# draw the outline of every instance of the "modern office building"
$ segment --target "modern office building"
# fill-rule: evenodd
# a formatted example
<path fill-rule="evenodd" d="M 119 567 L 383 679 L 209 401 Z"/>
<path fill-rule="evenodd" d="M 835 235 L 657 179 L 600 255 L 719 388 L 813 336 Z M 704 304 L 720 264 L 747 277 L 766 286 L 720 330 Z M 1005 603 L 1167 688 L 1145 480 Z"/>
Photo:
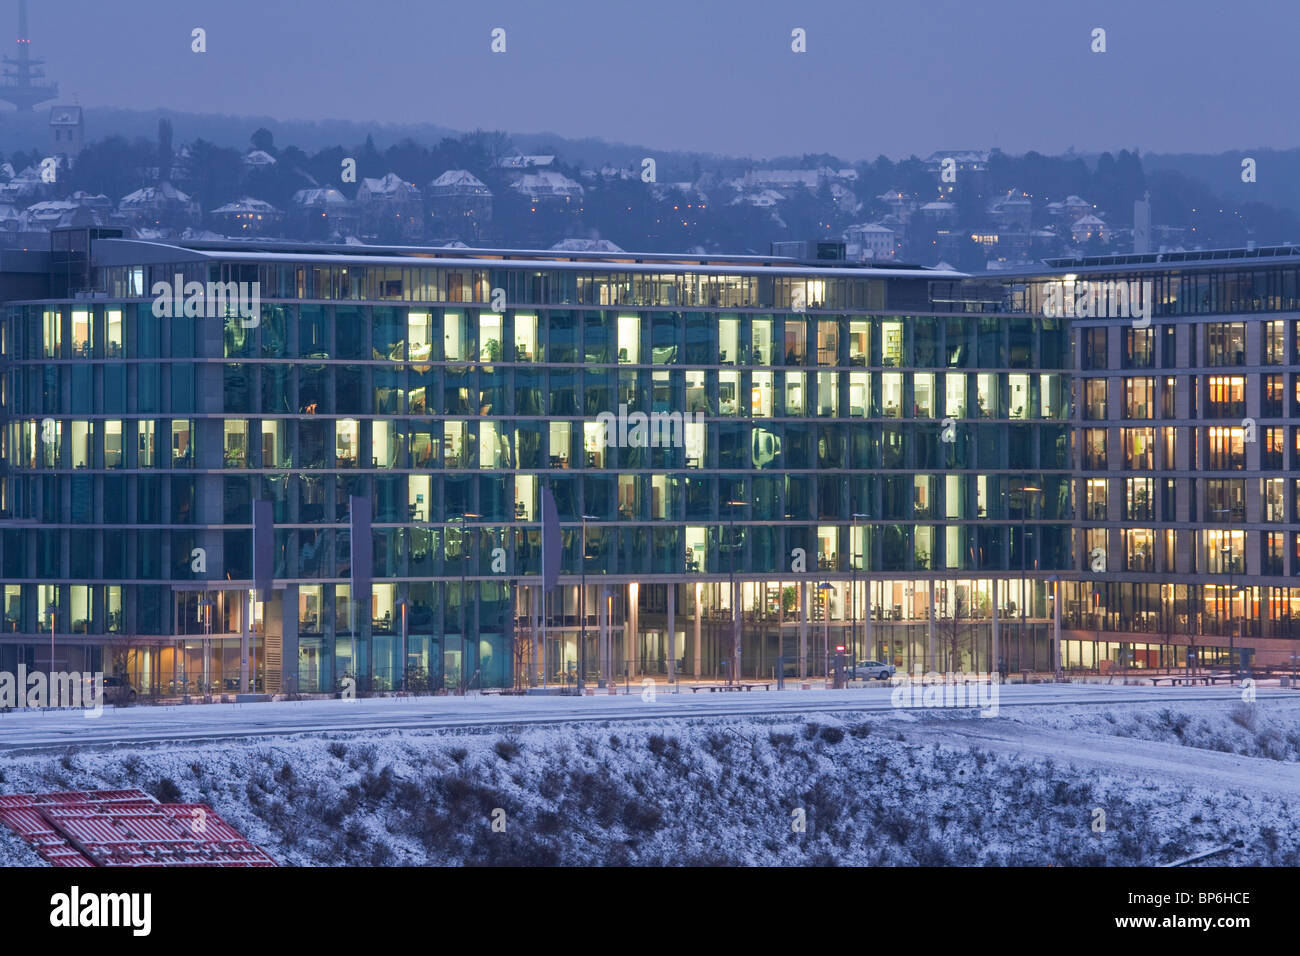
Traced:
<path fill-rule="evenodd" d="M 1300 246 L 1050 260 L 1042 267 L 1006 280 L 1010 310 L 1066 315 L 1073 339 L 1075 495 L 1075 574 L 1064 584 L 1062 660 L 1067 667 L 1186 665 L 1189 654 L 1200 664 L 1226 664 L 1233 651 L 1238 662 L 1290 666 L 1300 644 L 1300 398 Z"/>
<path fill-rule="evenodd" d="M 811 244 L 783 257 L 714 257 L 223 242 L 146 243 L 103 230 L 55 232 L 50 253 L 0 252 L 0 561 L 5 596 L 0 668 L 102 668 L 158 694 L 238 689 L 331 692 L 346 674 L 375 689 L 568 682 L 581 662 L 587 680 L 731 674 L 754 675 L 823 673 L 836 646 L 913 669 L 1051 668 L 1058 591 L 1078 578 L 1068 320 L 1007 311 L 1008 286 L 937 270 L 847 264 L 836 244 Z M 274 522 L 274 587 L 253 601 L 253 501 L 270 501 Z M 558 585 L 543 596 L 541 577 L 543 488 L 555 498 L 564 540 Z M 353 594 L 353 549 L 370 547 L 370 593 Z M 353 502 L 372 517 L 365 543 L 352 541 Z"/>

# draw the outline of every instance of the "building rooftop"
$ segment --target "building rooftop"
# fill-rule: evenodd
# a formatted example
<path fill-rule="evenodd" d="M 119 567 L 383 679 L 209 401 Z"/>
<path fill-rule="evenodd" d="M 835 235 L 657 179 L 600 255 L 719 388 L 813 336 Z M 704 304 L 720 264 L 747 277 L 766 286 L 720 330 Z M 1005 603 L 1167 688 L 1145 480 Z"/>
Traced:
<path fill-rule="evenodd" d="M 963 272 L 901 264 L 863 266 L 832 260 L 814 262 L 783 256 L 757 256 L 685 255 L 577 250 L 479 249 L 447 246 L 372 246 L 283 241 L 177 240 L 169 243 L 123 239 L 106 239 L 95 242 L 94 257 L 97 266 L 160 264 L 207 260 L 235 260 L 247 262 L 309 262 L 356 265 L 438 265 L 457 267 L 536 268 L 649 272 L 727 272 L 751 274 L 808 274 L 812 272 L 830 272 L 848 277 L 920 277 L 936 279 L 964 278 Z"/>

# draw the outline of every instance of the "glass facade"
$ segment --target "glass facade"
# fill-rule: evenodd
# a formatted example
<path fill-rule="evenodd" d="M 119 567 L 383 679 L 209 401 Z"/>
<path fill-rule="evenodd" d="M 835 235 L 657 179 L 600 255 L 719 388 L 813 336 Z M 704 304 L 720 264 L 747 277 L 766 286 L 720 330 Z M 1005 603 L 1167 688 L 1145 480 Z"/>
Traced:
<path fill-rule="evenodd" d="M 250 644 L 249 688 L 329 693 L 345 674 L 381 691 L 414 681 L 447 688 L 571 680 L 585 630 L 590 679 L 654 674 L 717 675 L 731 665 L 736 616 L 742 640 L 741 673 L 823 672 L 828 641 L 911 667 L 936 658 L 933 620 L 970 619 L 967 638 L 948 655 L 989 668 L 993 614 L 1024 617 L 1025 655 L 1041 644 L 1050 574 L 1071 564 L 1068 331 L 1061 322 L 983 314 L 989 303 L 954 298 L 943 274 L 730 260 L 631 267 L 599 260 L 432 265 L 418 255 L 360 257 L 345 248 L 288 262 L 246 250 L 157 246 L 143 260 L 99 269 L 106 299 L 12 303 L 4 310 L 5 400 L 3 503 L 13 523 L 3 534 L 9 652 L 46 660 L 32 636 L 53 619 L 62 657 L 99 642 L 110 656 L 125 644 L 133 678 L 158 693 L 225 689 L 239 682 L 239 642 Z M 258 315 L 158 316 L 150 290 L 180 282 L 260 282 Z M 273 503 L 276 587 L 269 603 L 250 602 L 252 501 Z M 372 501 L 374 586 L 368 599 L 350 595 L 349 498 Z M 556 498 L 564 538 L 560 586 L 541 600 L 542 489 Z M 108 642 L 112 599 L 122 639 Z"/>
<path fill-rule="evenodd" d="M 1242 268 L 1128 265 L 1088 273 L 1086 282 L 1154 282 L 1152 321 L 1058 314 L 1044 289 L 1084 282 L 1070 264 L 1033 275 L 972 280 L 946 273 L 753 258 L 649 257 L 336 247 L 267 249 L 234 243 L 95 243 L 94 295 L 48 298 L 6 294 L 0 322 L 0 556 L 5 592 L 0 668 L 49 666 L 52 629 L 55 667 L 104 667 L 149 693 L 335 692 L 346 676 L 372 691 L 545 684 L 654 675 L 727 676 L 739 637 L 742 676 L 821 675 L 834 648 L 908 669 L 1104 670 L 1223 659 L 1231 645 L 1289 658 L 1300 571 L 1300 490 L 1287 473 L 1300 449 L 1300 317 L 1213 312 L 1202 298 L 1249 313 L 1286 310 L 1288 279 L 1270 274 L 1253 285 L 1269 293 L 1241 307 Z M 253 502 L 271 502 L 275 585 L 267 601 L 252 600 Z M 563 537 L 559 587 L 541 593 L 541 509 L 547 489 L 556 501 Z M 256 291 L 256 300 L 211 311 L 208 282 Z M 353 548 L 370 546 L 371 593 L 352 594 Z M 371 541 L 351 541 L 350 500 L 370 500 Z M 188 315 L 182 298 L 155 290 L 178 279 L 204 292 Z"/>

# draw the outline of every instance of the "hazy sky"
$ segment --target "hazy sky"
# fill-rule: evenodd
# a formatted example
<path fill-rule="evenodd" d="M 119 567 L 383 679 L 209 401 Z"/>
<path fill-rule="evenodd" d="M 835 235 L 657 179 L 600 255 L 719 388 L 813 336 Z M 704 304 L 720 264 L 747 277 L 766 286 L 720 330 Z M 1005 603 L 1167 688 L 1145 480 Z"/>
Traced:
<path fill-rule="evenodd" d="M 297 118 L 432 122 L 454 128 L 558 133 L 669 148 L 761 155 L 827 151 L 851 159 L 962 147 L 1093 151 L 1137 146 L 1144 151 L 1206 151 L 1300 144 L 1292 103 L 1300 0 L 977 0 L 292 0 L 29 0 L 33 54 L 47 58 L 49 76 L 60 84 L 62 101 L 82 104 Z M 18 0 L 0 0 L 0 35 L 12 55 Z M 192 28 L 207 29 L 207 53 L 191 53 Z M 1107 53 L 1090 52 L 1092 28 L 1106 29 Z M 791 29 L 807 30 L 807 53 L 791 52 Z M 490 53 L 490 31 L 506 29 L 505 54 Z"/>

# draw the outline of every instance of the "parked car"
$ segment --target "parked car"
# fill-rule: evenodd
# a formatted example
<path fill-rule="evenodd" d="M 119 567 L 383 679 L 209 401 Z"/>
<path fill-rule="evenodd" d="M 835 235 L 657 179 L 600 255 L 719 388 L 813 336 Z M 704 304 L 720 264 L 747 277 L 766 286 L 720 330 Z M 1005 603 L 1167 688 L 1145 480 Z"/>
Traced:
<path fill-rule="evenodd" d="M 874 679 L 883 681 L 891 678 L 897 673 L 894 665 L 872 660 L 865 660 L 848 666 L 847 670 L 849 679 Z"/>
<path fill-rule="evenodd" d="M 135 701 L 137 694 L 136 690 L 132 687 L 126 679 L 114 676 L 104 676 L 103 681 L 103 692 L 106 700 L 113 703 L 131 702 Z"/>

